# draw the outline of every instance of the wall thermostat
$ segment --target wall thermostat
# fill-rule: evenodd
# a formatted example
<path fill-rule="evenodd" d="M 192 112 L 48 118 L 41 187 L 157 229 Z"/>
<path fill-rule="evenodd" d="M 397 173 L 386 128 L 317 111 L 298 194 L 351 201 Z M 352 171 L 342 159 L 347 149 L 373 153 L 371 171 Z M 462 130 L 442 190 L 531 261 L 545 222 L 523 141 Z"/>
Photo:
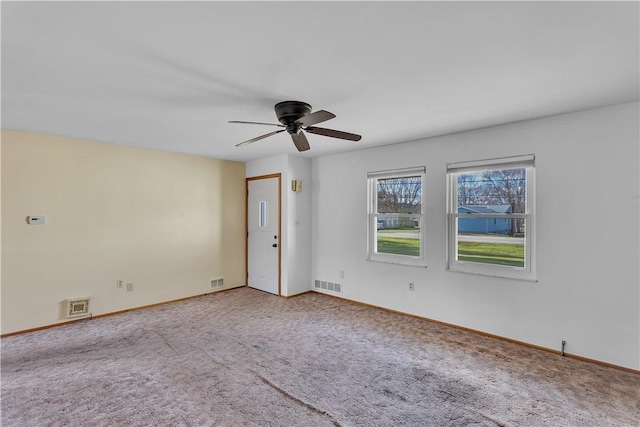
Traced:
<path fill-rule="evenodd" d="M 27 218 L 27 222 L 30 224 L 45 224 L 46 222 L 46 216 L 28 216 Z"/>

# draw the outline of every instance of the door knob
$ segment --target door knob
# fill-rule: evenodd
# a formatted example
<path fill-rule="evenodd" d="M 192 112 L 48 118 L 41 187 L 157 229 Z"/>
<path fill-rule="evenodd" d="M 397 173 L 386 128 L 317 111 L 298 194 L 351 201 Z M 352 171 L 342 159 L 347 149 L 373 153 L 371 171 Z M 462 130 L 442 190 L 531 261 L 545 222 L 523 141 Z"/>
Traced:
<path fill-rule="evenodd" d="M 277 243 L 274 243 L 272 246 L 275 248 L 277 248 L 278 244 L 277 246 Z"/>
<path fill-rule="evenodd" d="M 274 239 L 277 239 L 277 235 L 274 235 Z"/>

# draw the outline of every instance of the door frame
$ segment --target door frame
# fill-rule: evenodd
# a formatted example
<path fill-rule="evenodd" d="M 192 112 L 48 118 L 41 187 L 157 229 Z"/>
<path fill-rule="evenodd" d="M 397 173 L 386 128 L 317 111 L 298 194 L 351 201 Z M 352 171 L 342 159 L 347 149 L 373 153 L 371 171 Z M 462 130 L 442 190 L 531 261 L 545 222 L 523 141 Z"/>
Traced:
<path fill-rule="evenodd" d="M 245 209 L 245 239 L 246 237 L 245 249 L 246 286 L 249 286 L 248 280 L 249 272 L 249 203 L 249 185 L 250 181 L 253 181 L 265 179 L 277 178 L 278 188 L 278 239 L 277 280 L 278 296 L 281 296 L 281 259 L 282 237 L 281 229 L 282 219 L 281 200 L 282 192 L 281 173 L 275 173 L 273 174 L 269 174 L 246 178 Z"/>

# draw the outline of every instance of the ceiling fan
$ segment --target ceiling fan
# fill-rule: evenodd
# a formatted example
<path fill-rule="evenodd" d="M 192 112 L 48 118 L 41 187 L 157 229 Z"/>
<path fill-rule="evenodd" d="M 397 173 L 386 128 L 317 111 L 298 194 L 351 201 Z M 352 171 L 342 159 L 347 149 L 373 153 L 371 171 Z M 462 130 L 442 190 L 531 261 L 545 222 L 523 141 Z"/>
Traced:
<path fill-rule="evenodd" d="M 310 149 L 309 143 L 303 131 L 324 136 L 353 141 L 359 141 L 362 137 L 356 134 L 330 129 L 323 128 L 312 126 L 314 125 L 335 118 L 335 115 L 325 110 L 319 110 L 311 113 L 311 106 L 305 102 L 295 101 L 284 101 L 278 103 L 274 106 L 276 117 L 281 124 L 244 121 L 229 121 L 229 123 L 254 124 L 276 126 L 284 128 L 248 140 L 235 145 L 238 147 L 244 146 L 276 134 L 282 132 L 286 131 L 290 134 L 294 144 L 300 152 L 305 151 Z"/>

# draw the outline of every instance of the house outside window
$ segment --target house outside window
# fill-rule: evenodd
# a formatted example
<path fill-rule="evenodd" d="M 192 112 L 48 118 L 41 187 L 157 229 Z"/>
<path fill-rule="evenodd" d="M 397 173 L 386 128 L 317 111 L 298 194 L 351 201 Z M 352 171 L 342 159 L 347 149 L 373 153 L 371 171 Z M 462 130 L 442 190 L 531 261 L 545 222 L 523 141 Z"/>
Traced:
<path fill-rule="evenodd" d="M 448 223 L 447 256 L 447 270 L 527 280 L 535 280 L 535 205 L 534 155 L 527 155 L 505 158 L 447 164 L 447 209 Z"/>
<path fill-rule="evenodd" d="M 426 267 L 424 244 L 425 240 L 424 221 L 424 210 L 425 202 L 424 197 L 425 167 L 420 167 L 386 171 L 372 172 L 368 174 L 368 199 L 369 204 L 368 215 L 368 260 L 374 261 Z"/>

